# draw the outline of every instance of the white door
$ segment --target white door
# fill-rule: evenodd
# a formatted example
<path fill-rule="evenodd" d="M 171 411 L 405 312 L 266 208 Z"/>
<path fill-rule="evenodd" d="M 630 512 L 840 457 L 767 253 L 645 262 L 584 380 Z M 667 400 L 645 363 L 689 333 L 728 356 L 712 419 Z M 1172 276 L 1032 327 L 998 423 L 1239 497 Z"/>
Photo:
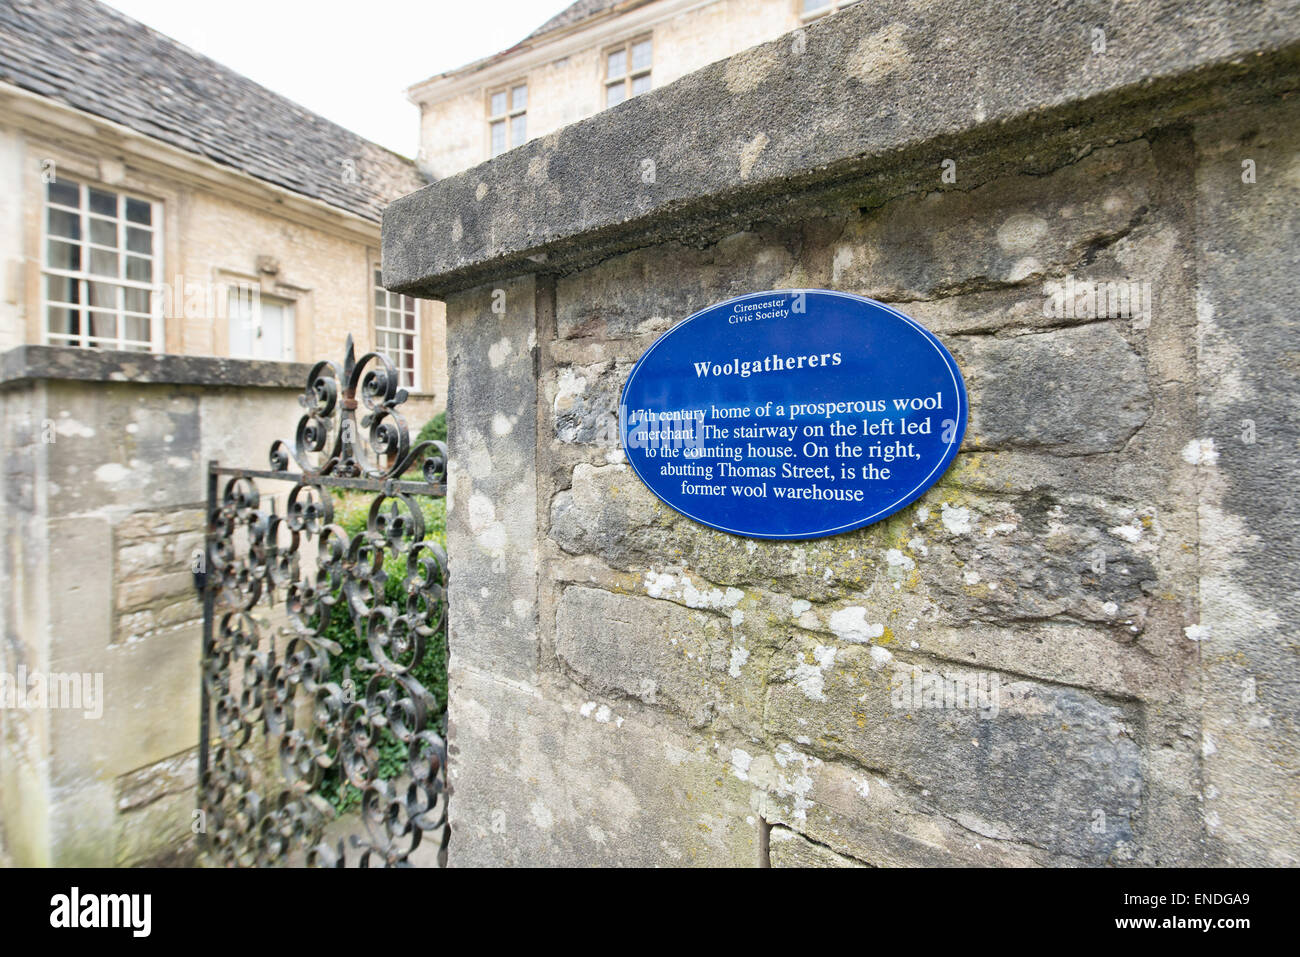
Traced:
<path fill-rule="evenodd" d="M 254 294 L 250 296 L 247 290 L 231 289 L 228 301 L 230 352 L 231 357 L 287 361 L 294 361 L 294 311 L 292 303 Z"/>

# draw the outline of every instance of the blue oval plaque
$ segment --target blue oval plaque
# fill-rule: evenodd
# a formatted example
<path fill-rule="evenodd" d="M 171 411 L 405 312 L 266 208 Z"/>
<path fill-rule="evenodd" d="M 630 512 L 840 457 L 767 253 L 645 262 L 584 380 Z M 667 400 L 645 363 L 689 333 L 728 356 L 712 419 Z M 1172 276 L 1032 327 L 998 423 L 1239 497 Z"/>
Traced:
<path fill-rule="evenodd" d="M 874 300 L 829 290 L 788 290 L 750 294 L 706 308 L 673 327 L 648 349 L 630 372 L 619 407 L 624 454 L 639 477 L 665 503 L 695 521 L 732 534 L 769 539 L 809 539 L 841 533 L 879 521 L 914 501 L 942 475 L 959 450 L 967 419 L 967 393 L 955 360 L 938 340 L 915 321 Z"/>

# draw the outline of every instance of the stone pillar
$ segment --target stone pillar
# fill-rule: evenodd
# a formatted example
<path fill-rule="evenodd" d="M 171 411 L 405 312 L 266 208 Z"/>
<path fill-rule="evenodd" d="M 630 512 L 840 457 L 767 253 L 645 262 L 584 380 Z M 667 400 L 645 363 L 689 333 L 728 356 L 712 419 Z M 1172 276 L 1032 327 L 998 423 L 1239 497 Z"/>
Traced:
<path fill-rule="evenodd" d="M 1102 14 L 1082 4 L 1027 9 L 1012 23 L 934 4 L 858 5 L 397 201 L 384 217 L 385 284 L 448 303 L 450 386 L 452 864 L 999 865 L 1297 863 L 1294 717 L 1300 673 L 1284 639 L 1296 589 L 1293 394 L 1295 190 L 1297 34 L 1282 2 L 1131 5 Z M 865 530 L 809 542 L 750 541 L 695 525 L 655 499 L 623 462 L 615 424 L 618 398 L 632 364 L 659 335 L 694 311 L 740 293 L 819 286 L 893 303 L 937 334 L 962 364 L 973 416 L 957 463 L 915 506 Z M 944 706 L 943 679 L 996 683 L 996 709 Z M 938 698 L 899 704 L 896 676 L 918 674 Z M 1100 59 L 1088 46 L 1092 28 L 1123 44 Z M 1242 182 L 1243 159 L 1255 160 L 1256 182 Z"/>

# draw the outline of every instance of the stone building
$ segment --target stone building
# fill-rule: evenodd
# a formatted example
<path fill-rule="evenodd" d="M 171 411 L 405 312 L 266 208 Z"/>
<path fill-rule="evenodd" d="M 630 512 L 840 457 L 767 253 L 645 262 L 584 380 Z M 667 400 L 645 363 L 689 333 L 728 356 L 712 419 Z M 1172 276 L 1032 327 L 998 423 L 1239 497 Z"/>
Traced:
<path fill-rule="evenodd" d="M 204 541 L 207 462 L 265 468 L 272 439 L 292 439 L 309 360 L 343 358 L 345 339 L 390 353 L 416 397 L 405 406 L 413 432 L 446 400 L 442 307 L 385 291 L 379 277 L 380 214 L 386 202 L 423 184 L 413 163 L 357 136 L 93 0 L 6 0 L 0 4 L 0 351 L 0 729 L 0 862 L 113 865 L 190 858 L 199 713 L 199 655 L 203 613 L 194 588 L 193 557 Z M 84 707 L 64 711 L 14 696 L 17 683 L 55 675 Z"/>
<path fill-rule="evenodd" d="M 1296 248 L 1300 247 L 1300 10 L 1294 0 L 1023 4 L 1010 19 L 981 4 L 891 0 L 856 5 L 521 146 L 391 204 L 384 217 L 384 281 L 391 289 L 446 302 L 450 361 L 449 436 L 451 860 L 452 865 L 1295 865 L 1300 862 L 1300 674 L 1293 640 L 1300 584 Z M 858 531 L 800 543 L 741 538 L 694 523 L 655 498 L 623 461 L 616 411 L 630 369 L 657 337 L 695 311 L 743 293 L 829 287 L 893 304 L 941 338 L 963 369 L 972 409 L 960 456 L 916 505 Z M 998 715 L 893 699 L 890 678 L 899 671 L 1000 681 Z M 487 154 L 484 96 L 470 89 L 445 162 L 464 166 Z M 1140 309 L 1059 308 L 1062 292 L 1125 283 L 1143 289 Z M 483 85 L 561 73 L 540 35 L 533 73 L 480 65 Z M 587 109 L 595 108 L 602 77 L 594 46 L 586 55 Z M 629 6 L 628 18 L 672 5 Z"/>
<path fill-rule="evenodd" d="M 185 355 L 304 361 L 339 353 L 349 333 L 363 350 L 376 346 L 393 355 L 426 416 L 446 401 L 441 309 L 387 293 L 379 286 L 379 215 L 386 202 L 423 184 L 413 163 L 362 138 L 93 0 L 11 0 L 0 9 L 0 350 L 29 343 Z"/>
<path fill-rule="evenodd" d="M 514 45 L 491 56 L 411 86 L 407 95 L 421 110 L 421 165 L 436 178 L 451 175 L 649 90 L 661 87 L 703 66 L 851 5 L 852 0 L 578 0 Z"/>

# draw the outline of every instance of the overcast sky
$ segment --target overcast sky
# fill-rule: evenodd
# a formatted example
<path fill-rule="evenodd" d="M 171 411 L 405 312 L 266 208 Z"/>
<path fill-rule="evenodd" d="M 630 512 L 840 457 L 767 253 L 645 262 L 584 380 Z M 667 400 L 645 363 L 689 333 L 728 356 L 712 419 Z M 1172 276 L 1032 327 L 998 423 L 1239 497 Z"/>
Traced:
<path fill-rule="evenodd" d="M 418 111 L 403 94 L 408 85 L 511 46 L 573 1 L 569 0 L 382 0 L 211 0 L 202 3 L 185 0 L 107 0 L 109 5 L 341 125 L 406 156 L 414 158 L 418 145 Z"/>

